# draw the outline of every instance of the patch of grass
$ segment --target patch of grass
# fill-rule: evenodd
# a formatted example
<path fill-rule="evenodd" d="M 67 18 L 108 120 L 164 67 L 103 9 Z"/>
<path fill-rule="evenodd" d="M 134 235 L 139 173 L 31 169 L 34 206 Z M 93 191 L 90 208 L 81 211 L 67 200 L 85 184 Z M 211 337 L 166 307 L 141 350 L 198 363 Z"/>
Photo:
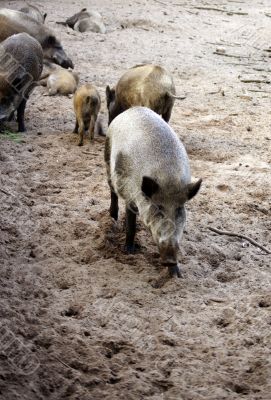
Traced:
<path fill-rule="evenodd" d="M 11 130 L 5 128 L 1 131 L 0 132 L 0 138 L 2 139 L 14 141 L 16 143 L 21 143 L 22 139 L 22 135 L 18 132 L 9 131 Z"/>

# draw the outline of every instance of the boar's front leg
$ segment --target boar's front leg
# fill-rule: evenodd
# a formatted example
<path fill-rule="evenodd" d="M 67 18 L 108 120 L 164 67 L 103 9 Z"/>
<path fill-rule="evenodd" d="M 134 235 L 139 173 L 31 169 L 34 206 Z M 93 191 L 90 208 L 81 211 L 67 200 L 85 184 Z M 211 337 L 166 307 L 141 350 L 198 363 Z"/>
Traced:
<path fill-rule="evenodd" d="M 113 218 L 117 221 L 118 219 L 118 209 L 119 211 L 118 202 L 118 197 L 116 193 L 110 187 L 111 191 L 111 197 L 110 212 L 110 216 Z"/>
<path fill-rule="evenodd" d="M 183 277 L 182 276 L 179 266 L 177 264 L 173 266 L 169 266 L 168 269 L 169 274 L 171 277 L 175 277 L 175 276 L 179 278 Z"/>
<path fill-rule="evenodd" d="M 126 208 L 126 237 L 125 250 L 129 253 L 134 253 L 136 249 L 134 241 L 135 237 L 136 229 L 136 211 L 133 206 L 129 205 Z"/>
<path fill-rule="evenodd" d="M 18 132 L 25 132 L 24 116 L 26 104 L 27 99 L 23 99 L 20 104 L 17 110 L 17 114 L 18 128 Z"/>

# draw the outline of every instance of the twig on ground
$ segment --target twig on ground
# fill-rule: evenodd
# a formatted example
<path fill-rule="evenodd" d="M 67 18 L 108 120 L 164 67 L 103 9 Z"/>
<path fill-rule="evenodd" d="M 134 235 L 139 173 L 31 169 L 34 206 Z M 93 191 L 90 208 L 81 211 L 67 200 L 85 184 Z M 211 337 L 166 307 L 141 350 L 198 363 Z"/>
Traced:
<path fill-rule="evenodd" d="M 153 1 L 165 6 L 169 5 L 161 1 L 157 0 L 153 0 Z"/>
<path fill-rule="evenodd" d="M 73 368 L 67 364 L 60 359 L 56 356 L 54 355 L 53 357 L 63 365 L 68 368 L 71 369 Z"/>
<path fill-rule="evenodd" d="M 263 246 L 253 239 L 247 236 L 241 234 L 233 233 L 235 232 L 223 231 L 212 227 L 208 227 L 208 229 L 218 234 L 223 235 L 231 236 L 236 237 L 247 240 L 249 242 L 255 246 L 258 247 L 263 250 L 268 254 L 271 254 L 271 250 L 270 252 L 266 247 Z"/>
<path fill-rule="evenodd" d="M 221 52 L 216 51 L 212 53 L 214 54 L 227 57 L 238 58 L 248 59 L 251 57 L 247 56 L 235 55 L 225 53 L 221 53 Z"/>
<path fill-rule="evenodd" d="M 244 12 L 234 11 L 223 9 L 213 7 L 197 6 L 192 8 L 202 10 L 215 11 L 225 13 L 229 15 L 248 15 L 248 13 Z"/>
<path fill-rule="evenodd" d="M 245 63 L 241 63 L 229 62 L 224 63 L 228 65 L 244 66 L 248 66 L 248 67 L 254 64 L 250 63 L 250 64 Z"/>
<path fill-rule="evenodd" d="M 164 322 L 166 322 L 170 320 L 173 316 L 172 314 L 171 316 L 163 321 Z"/>
<path fill-rule="evenodd" d="M 269 93 L 270 95 L 271 91 L 260 90 L 254 89 L 246 89 L 250 92 L 256 92 L 265 93 Z"/>
<path fill-rule="evenodd" d="M 270 80 L 260 79 L 254 78 L 256 79 L 244 78 L 239 80 L 244 83 L 261 83 L 270 84 L 271 81 Z"/>
<path fill-rule="evenodd" d="M 5 194 L 9 196 L 10 196 L 14 197 L 14 195 L 8 192 L 1 188 L 0 187 L 0 191 Z"/>
<path fill-rule="evenodd" d="M 83 154 L 92 155 L 93 156 L 97 156 L 97 154 L 95 153 L 90 152 L 86 151 L 82 151 Z"/>
<path fill-rule="evenodd" d="M 219 298 L 218 298 L 213 297 L 209 298 L 206 300 L 218 303 L 222 303 L 227 301 L 227 299 Z"/>

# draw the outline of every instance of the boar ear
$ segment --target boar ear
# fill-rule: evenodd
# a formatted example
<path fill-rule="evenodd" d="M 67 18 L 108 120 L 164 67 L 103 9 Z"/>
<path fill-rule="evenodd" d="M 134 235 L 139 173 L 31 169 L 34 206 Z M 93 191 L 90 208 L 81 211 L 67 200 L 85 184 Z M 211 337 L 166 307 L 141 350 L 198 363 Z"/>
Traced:
<path fill-rule="evenodd" d="M 43 18 L 43 20 L 44 22 L 47 16 L 47 13 L 44 13 Z"/>
<path fill-rule="evenodd" d="M 114 101 L 115 99 L 115 91 L 114 87 L 112 90 L 107 84 L 106 91 L 107 108 L 108 106 L 109 108 L 110 103 Z"/>
<path fill-rule="evenodd" d="M 54 46 L 56 43 L 56 39 L 53 35 L 49 35 L 46 39 L 44 44 L 46 48 L 47 47 Z"/>
<path fill-rule="evenodd" d="M 188 184 L 187 188 L 188 200 L 192 199 L 198 192 L 201 186 L 202 180 L 203 179 L 200 179 L 194 183 L 192 183 Z"/>
<path fill-rule="evenodd" d="M 159 186 L 152 178 L 145 176 L 144 176 L 142 180 L 141 190 L 145 195 L 146 196 L 150 198 L 158 191 L 159 187 Z"/>

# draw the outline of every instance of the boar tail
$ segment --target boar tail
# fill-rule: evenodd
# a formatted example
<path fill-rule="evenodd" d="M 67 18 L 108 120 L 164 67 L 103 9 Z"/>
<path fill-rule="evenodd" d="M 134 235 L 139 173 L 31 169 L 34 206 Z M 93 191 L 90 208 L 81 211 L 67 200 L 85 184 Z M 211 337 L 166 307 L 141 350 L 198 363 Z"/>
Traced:
<path fill-rule="evenodd" d="M 94 107 L 95 106 L 98 104 L 98 100 L 96 96 L 87 96 L 86 99 L 86 103 L 89 104 Z"/>
<path fill-rule="evenodd" d="M 183 100 L 187 97 L 185 95 L 179 96 L 177 96 L 172 93 L 168 91 L 167 94 L 167 96 L 175 99 Z"/>
<path fill-rule="evenodd" d="M 67 26 L 67 22 L 63 21 L 56 21 L 56 24 L 58 24 L 62 25 Z"/>

